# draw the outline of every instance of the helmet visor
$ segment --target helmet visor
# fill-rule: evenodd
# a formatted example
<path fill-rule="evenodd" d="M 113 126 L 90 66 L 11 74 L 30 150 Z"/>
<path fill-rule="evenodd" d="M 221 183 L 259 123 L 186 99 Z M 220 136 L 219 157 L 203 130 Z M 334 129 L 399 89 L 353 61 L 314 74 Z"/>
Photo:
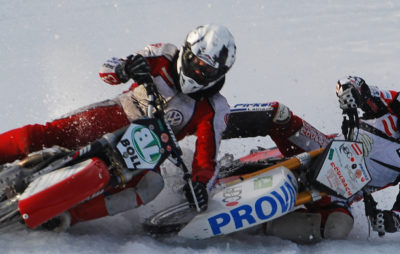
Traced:
<path fill-rule="evenodd" d="M 184 50 L 182 58 L 182 70 L 185 75 L 191 78 L 201 85 L 206 86 L 211 82 L 215 81 L 223 75 L 218 69 L 208 64 L 204 61 L 195 55 L 188 47 L 184 47 L 183 51 Z"/>

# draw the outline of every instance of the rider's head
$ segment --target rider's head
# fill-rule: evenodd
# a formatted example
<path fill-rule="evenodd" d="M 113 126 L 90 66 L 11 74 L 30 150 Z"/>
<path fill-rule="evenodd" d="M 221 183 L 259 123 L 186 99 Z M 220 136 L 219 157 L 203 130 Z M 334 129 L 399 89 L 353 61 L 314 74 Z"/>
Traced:
<path fill-rule="evenodd" d="M 186 94 L 191 94 L 200 93 L 203 91 L 211 89 L 219 83 L 223 82 L 224 77 L 227 72 L 232 66 L 235 60 L 236 50 L 235 42 L 233 36 L 226 27 L 218 25 L 204 25 L 196 28 L 187 35 L 185 42 L 179 53 L 177 61 L 177 70 L 179 77 L 179 85 L 182 92 Z"/>

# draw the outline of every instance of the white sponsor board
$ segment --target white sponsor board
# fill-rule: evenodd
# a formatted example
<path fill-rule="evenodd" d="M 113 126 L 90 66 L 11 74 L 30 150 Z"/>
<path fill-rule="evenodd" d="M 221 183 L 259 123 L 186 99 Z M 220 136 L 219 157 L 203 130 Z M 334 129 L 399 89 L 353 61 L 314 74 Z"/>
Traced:
<path fill-rule="evenodd" d="M 186 238 L 201 239 L 227 234 L 261 224 L 281 216 L 291 211 L 294 206 L 297 195 L 297 183 L 292 172 L 284 167 L 279 167 L 273 170 L 246 180 L 217 192 L 210 198 L 208 210 L 194 217 L 179 233 L 179 235 Z"/>

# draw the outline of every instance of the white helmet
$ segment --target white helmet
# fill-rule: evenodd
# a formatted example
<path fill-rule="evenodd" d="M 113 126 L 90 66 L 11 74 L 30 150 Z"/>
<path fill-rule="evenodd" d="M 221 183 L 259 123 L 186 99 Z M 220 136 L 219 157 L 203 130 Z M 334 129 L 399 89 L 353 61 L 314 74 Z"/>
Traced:
<path fill-rule="evenodd" d="M 225 73 L 231 68 L 235 60 L 236 48 L 233 36 L 226 27 L 217 25 L 205 25 L 196 28 L 188 34 L 184 45 L 181 49 L 177 61 L 177 70 L 179 77 L 179 81 L 182 92 L 186 94 L 193 93 L 198 91 L 207 89 L 213 86 L 224 77 Z"/>

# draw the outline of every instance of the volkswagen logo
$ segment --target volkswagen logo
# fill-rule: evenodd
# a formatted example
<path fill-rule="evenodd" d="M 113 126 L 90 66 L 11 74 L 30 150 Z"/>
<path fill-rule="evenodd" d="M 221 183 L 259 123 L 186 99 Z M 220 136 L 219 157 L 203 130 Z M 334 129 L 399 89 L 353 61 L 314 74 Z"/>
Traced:
<path fill-rule="evenodd" d="M 175 109 L 173 110 L 171 110 L 166 113 L 166 117 L 171 126 L 178 126 L 182 124 L 184 119 L 183 114 L 179 111 Z"/>

